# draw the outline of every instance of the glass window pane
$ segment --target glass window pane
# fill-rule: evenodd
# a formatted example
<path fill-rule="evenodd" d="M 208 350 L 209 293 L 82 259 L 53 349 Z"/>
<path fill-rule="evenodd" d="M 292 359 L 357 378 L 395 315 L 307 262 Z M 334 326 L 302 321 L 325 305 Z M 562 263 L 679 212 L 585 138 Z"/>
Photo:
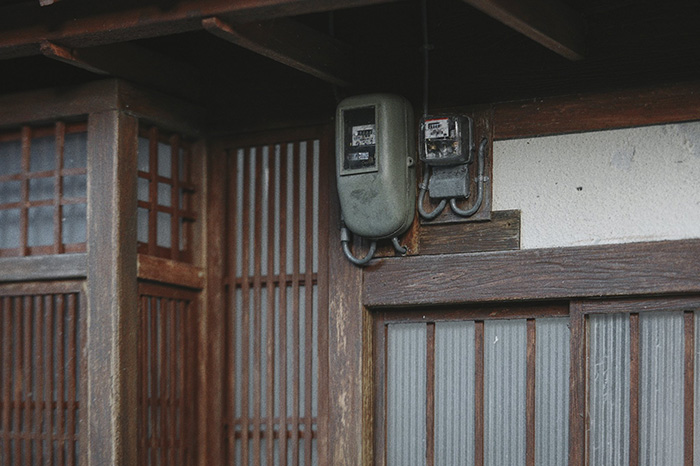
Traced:
<path fill-rule="evenodd" d="M 172 185 L 162 183 L 158 183 L 158 204 L 165 206 L 172 206 L 171 196 L 172 190 Z"/>
<path fill-rule="evenodd" d="M 55 139 L 53 136 L 37 138 L 31 140 L 30 155 L 30 171 L 35 172 L 54 170 L 56 169 L 56 162 Z"/>
<path fill-rule="evenodd" d="M 28 209 L 28 218 L 29 222 L 28 229 L 28 246 L 42 246 L 54 244 L 54 225 L 53 221 L 54 213 L 54 206 L 43 206 Z"/>
<path fill-rule="evenodd" d="M 52 176 L 51 178 L 37 178 L 29 180 L 29 200 L 34 201 L 51 199 L 55 199 L 55 180 Z"/>
<path fill-rule="evenodd" d="M 137 187 L 137 197 L 139 201 L 149 202 L 150 192 L 150 180 L 143 178 L 138 178 L 137 181 L 138 186 Z"/>
<path fill-rule="evenodd" d="M 67 176 L 63 177 L 63 197 L 68 199 L 73 198 L 83 198 L 87 197 L 87 175 L 75 175 L 73 176 Z"/>
<path fill-rule="evenodd" d="M 149 152 L 150 143 L 148 138 L 142 137 L 138 137 L 138 170 L 140 171 L 149 172 L 150 157 Z"/>
<path fill-rule="evenodd" d="M 69 244 L 82 243 L 86 241 L 86 204 L 76 204 L 63 206 L 62 229 L 63 239 L 62 237 L 63 244 Z"/>
<path fill-rule="evenodd" d="M 20 209 L 10 209 L 8 210 L 0 210 L 0 249 L 14 249 L 20 247 L 20 231 L 19 227 L 20 221 Z"/>
<path fill-rule="evenodd" d="M 6 175 L 20 173 L 21 171 L 21 164 L 22 150 L 21 141 L 16 141 L 0 142 L 0 175 Z"/>
<path fill-rule="evenodd" d="M 185 164 L 185 155 L 184 151 L 181 147 L 178 152 L 178 163 L 179 167 L 178 168 L 179 177 L 181 181 L 186 181 Z"/>
<path fill-rule="evenodd" d="M 159 246 L 168 248 L 171 247 L 171 215 L 167 213 L 159 212 L 157 214 L 157 240 L 156 244 Z"/>
<path fill-rule="evenodd" d="M 149 210 L 142 208 L 137 208 L 137 242 L 148 243 L 149 218 Z"/>
<path fill-rule="evenodd" d="M 11 203 L 20 202 L 21 198 L 21 183 L 18 181 L 10 181 L 8 182 L 0 182 L 0 204 L 6 204 Z"/>
<path fill-rule="evenodd" d="M 158 175 L 161 176 L 171 178 L 172 176 L 172 153 L 171 146 L 167 144 L 159 142 L 158 145 Z"/>
<path fill-rule="evenodd" d="M 80 133 L 76 133 L 66 134 L 64 144 L 64 160 L 63 162 L 64 168 L 83 168 L 87 166 L 87 133 L 82 132 Z"/>

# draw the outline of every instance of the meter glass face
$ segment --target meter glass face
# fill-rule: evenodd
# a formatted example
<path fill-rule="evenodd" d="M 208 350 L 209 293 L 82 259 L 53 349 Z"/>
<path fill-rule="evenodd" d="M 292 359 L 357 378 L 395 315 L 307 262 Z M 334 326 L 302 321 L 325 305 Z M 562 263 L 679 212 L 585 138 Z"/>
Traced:
<path fill-rule="evenodd" d="M 346 170 L 350 170 L 372 168 L 376 168 L 376 129 L 375 106 L 366 107 L 348 110 L 343 111 L 344 122 L 345 126 L 344 131 L 344 140 L 345 144 L 343 168 Z"/>

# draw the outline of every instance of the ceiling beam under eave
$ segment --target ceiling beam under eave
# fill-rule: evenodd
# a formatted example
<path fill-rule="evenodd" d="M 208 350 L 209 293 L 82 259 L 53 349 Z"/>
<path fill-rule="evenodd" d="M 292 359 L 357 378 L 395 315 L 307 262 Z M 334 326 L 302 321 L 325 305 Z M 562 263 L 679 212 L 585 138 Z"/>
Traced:
<path fill-rule="evenodd" d="M 136 2 L 129 8 L 105 8 L 105 2 L 60 2 L 49 8 L 36 8 L 34 4 L 28 5 L 24 3 L 0 7 L 0 59 L 4 59 L 39 54 L 39 44 L 44 40 L 70 47 L 88 47 L 199 30 L 203 19 L 211 17 L 222 17 L 239 22 L 261 21 L 276 18 L 398 1 L 394 0 L 182 0 L 168 3 L 168 7 L 163 7 L 164 2 Z"/>
<path fill-rule="evenodd" d="M 200 97 L 201 87 L 198 73 L 190 66 L 142 47 L 129 43 L 113 44 L 80 49 L 70 49 L 44 40 L 40 47 L 40 52 L 45 56 L 97 74 L 113 76 L 151 87 L 165 93 L 195 101 Z"/>
<path fill-rule="evenodd" d="M 240 24 L 231 24 L 214 17 L 202 20 L 203 28 L 215 36 L 330 83 L 343 87 L 348 87 L 356 84 L 358 75 L 351 52 L 348 47 L 332 38 L 293 20 L 284 18 L 263 22 Z"/>
<path fill-rule="evenodd" d="M 462 0 L 465 2 L 562 56 L 571 60 L 581 60 L 584 56 L 584 24 L 582 19 L 572 10 L 558 0 Z"/>

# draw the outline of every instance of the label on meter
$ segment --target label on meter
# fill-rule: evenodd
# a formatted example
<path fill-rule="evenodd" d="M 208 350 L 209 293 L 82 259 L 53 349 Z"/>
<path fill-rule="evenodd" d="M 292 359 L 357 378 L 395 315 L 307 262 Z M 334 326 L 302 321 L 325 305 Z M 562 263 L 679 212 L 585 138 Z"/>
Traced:
<path fill-rule="evenodd" d="M 368 125 L 361 125 L 352 127 L 351 147 L 364 146 L 376 145 L 375 126 L 373 123 Z"/>
<path fill-rule="evenodd" d="M 424 132 L 425 138 L 426 139 L 450 138 L 450 118 L 441 118 L 439 119 L 425 120 Z"/>

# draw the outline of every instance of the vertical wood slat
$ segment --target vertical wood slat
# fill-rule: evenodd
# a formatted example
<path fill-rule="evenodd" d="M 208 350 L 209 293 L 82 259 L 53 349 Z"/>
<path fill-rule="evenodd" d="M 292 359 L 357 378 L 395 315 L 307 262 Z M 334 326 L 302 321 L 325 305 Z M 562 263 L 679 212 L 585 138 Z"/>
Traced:
<path fill-rule="evenodd" d="M 21 311 L 17 301 L 23 298 L 13 297 L 12 313 L 13 319 L 16 323 L 13 327 L 15 331 L 16 337 L 13 347 L 13 359 L 12 364 L 14 375 L 14 388 L 11 400 L 14 401 L 13 431 L 15 435 L 14 442 L 14 455 L 15 461 L 20 461 L 21 456 L 21 443 L 18 435 L 19 431 L 20 415 L 20 410 L 19 403 L 21 395 L 21 387 L 19 382 L 22 372 L 21 319 Z"/>
<path fill-rule="evenodd" d="M 65 252 L 62 235 L 63 227 L 62 223 L 63 213 L 62 201 L 63 197 L 63 181 L 62 172 L 64 164 L 64 147 L 66 130 L 64 122 L 57 122 L 55 126 L 56 150 L 56 166 L 54 172 L 54 179 L 55 183 L 54 192 L 54 236 L 53 247 L 55 255 Z"/>
<path fill-rule="evenodd" d="M 305 163 L 305 227 L 304 231 L 306 242 L 304 247 L 305 257 L 304 277 L 305 307 L 305 340 L 304 344 L 305 352 L 305 373 L 304 380 L 305 394 L 304 445 L 305 449 L 304 458 L 305 464 L 312 465 L 312 446 L 313 425 L 312 414 L 313 374 L 313 293 L 314 289 L 313 280 L 313 250 L 315 233 L 313 227 L 313 217 L 314 213 L 313 202 L 314 181 L 313 176 L 314 161 L 313 142 L 309 141 L 306 146 Z"/>
<path fill-rule="evenodd" d="M 250 360 L 249 356 L 250 342 L 250 325 L 249 282 L 246 278 L 243 282 L 242 291 L 242 305 L 240 311 L 242 315 L 241 333 L 242 337 L 242 353 L 241 357 L 242 371 L 241 395 L 242 399 L 242 408 L 241 417 L 243 421 L 242 430 L 241 452 L 242 464 L 249 465 L 249 392 L 248 388 Z M 247 214 L 243 219 L 243 241 L 242 276 L 247 278 L 250 273 L 249 267 L 250 255 L 250 236 L 247 222 L 250 222 L 251 213 L 249 209 L 250 163 L 250 157 L 244 156 L 243 163 L 243 211 Z"/>
<path fill-rule="evenodd" d="M 475 452 L 474 456 L 475 460 L 475 466 L 483 466 L 485 458 L 484 454 L 485 440 L 484 436 L 485 426 L 484 412 L 485 414 L 484 401 L 485 397 L 484 391 L 485 375 L 484 371 L 485 363 L 484 328 L 484 321 L 475 321 L 475 360 L 476 358 L 475 370 Z"/>
<path fill-rule="evenodd" d="M 44 337 L 45 327 L 44 328 L 45 296 L 36 296 L 36 311 L 35 328 L 37 338 L 36 343 L 37 352 L 36 355 L 36 371 L 37 375 L 35 401 L 38 405 L 35 410 L 34 424 L 38 437 L 38 450 L 43 458 L 43 443 L 47 428 L 44 423 L 47 402 L 46 395 L 44 392 L 44 378 L 43 370 L 45 363 L 44 357 L 46 341 Z"/>
<path fill-rule="evenodd" d="M 630 346 L 630 412 L 629 416 L 630 420 L 630 445 L 629 460 L 631 465 L 639 464 L 639 409 L 640 373 L 640 333 L 639 314 L 632 312 L 629 316 Z"/>
<path fill-rule="evenodd" d="M 3 451 L 5 460 L 9 462 L 11 455 L 11 442 L 9 437 L 11 412 L 11 396 L 12 376 L 11 371 L 13 366 L 11 356 L 12 328 L 12 320 L 11 301 L 9 297 L 1 297 L 0 302 L 2 314 L 3 324 L 2 344 L 3 348 L 3 385 L 2 389 L 3 409 L 3 420 L 2 422 L 3 428 L 8 434 L 4 440 L 4 447 Z"/>
<path fill-rule="evenodd" d="M 48 409 L 48 420 L 47 433 L 51 434 L 54 430 L 55 422 L 54 410 L 50 407 L 53 405 L 54 381 L 53 365 L 55 344 L 54 346 L 55 337 L 54 332 L 55 302 L 54 298 L 50 296 L 48 299 L 47 334 L 48 351 L 45 377 L 48 381 L 47 394 L 46 400 Z M 53 464 L 54 451 L 53 442 L 49 434 L 47 436 L 48 440 L 49 464 Z"/>
<path fill-rule="evenodd" d="M 75 413 L 76 397 L 77 390 L 76 389 L 77 363 L 76 358 L 72 356 L 76 354 L 76 336 L 77 322 L 76 317 L 78 304 L 74 295 L 68 295 L 68 315 L 67 322 L 69 323 L 68 328 L 68 371 L 67 402 L 68 408 L 67 431 L 72 436 L 75 431 L 76 419 Z M 75 450 L 75 441 L 71 439 L 68 447 L 67 464 L 74 465 L 77 452 Z"/>
<path fill-rule="evenodd" d="M 287 328 L 288 324 L 287 319 L 288 308 L 287 303 L 287 238 L 289 234 L 287 227 L 287 210 L 288 198 L 287 193 L 289 177 L 293 166 L 292 154 L 288 145 L 285 157 L 283 145 L 280 163 L 280 218 L 279 222 L 280 230 L 280 268 L 279 272 L 280 278 L 280 307 L 279 311 L 280 319 L 280 354 L 279 359 L 282 365 L 280 372 L 280 436 L 280 461 L 282 465 L 287 465 L 288 453 L 287 444 L 287 413 L 288 409 L 287 402 L 288 375 Z"/>
<path fill-rule="evenodd" d="M 57 356 L 57 366 L 62 368 L 65 360 L 64 339 L 65 326 L 64 325 L 64 316 L 66 312 L 65 296 L 59 295 L 57 299 L 58 303 L 57 330 L 56 336 Z M 55 373 L 57 380 L 56 398 L 57 412 L 57 435 L 61 438 L 65 437 L 64 425 L 65 421 L 64 404 L 65 373 L 57 367 Z M 58 460 L 59 464 L 64 464 L 64 449 L 62 444 L 59 440 L 58 447 Z"/>
<path fill-rule="evenodd" d="M 536 370 L 536 323 L 535 319 L 527 319 L 526 360 L 527 369 L 526 370 L 526 466 L 535 466 L 535 442 L 536 438 L 535 425 Z"/>
<path fill-rule="evenodd" d="M 300 186 L 295 185 L 293 190 L 292 223 L 293 227 L 292 258 L 293 263 L 292 292 L 293 297 L 292 318 L 293 323 L 292 340 L 293 357 L 292 370 L 293 378 L 292 445 L 292 466 L 299 466 L 299 438 L 300 380 L 300 328 L 300 311 L 299 307 L 300 301 L 300 241 Z M 295 171 L 295 180 L 301 180 L 301 157 L 299 144 L 295 142 L 293 158 Z"/>
<path fill-rule="evenodd" d="M 160 430 L 162 423 L 158 415 L 157 407 L 158 403 L 157 397 L 158 385 L 160 380 L 157 364 L 149 357 L 149 364 L 151 379 L 148 408 L 150 415 L 150 428 L 151 432 L 150 439 L 150 465 L 157 465 L 157 451 L 155 441 L 160 437 Z M 150 355 L 158 355 L 156 348 L 157 342 L 157 309 L 156 304 L 158 300 L 154 297 L 149 297 L 147 311 L 149 318 Z"/>
<path fill-rule="evenodd" d="M 173 260 L 180 260 L 180 216 L 181 210 L 179 206 L 180 186 L 179 160 L 180 138 L 177 134 L 170 137 L 171 152 L 170 150 L 171 166 L 171 176 L 172 180 L 171 191 L 171 201 L 170 205 L 173 209 L 170 226 L 171 236 L 170 255 Z"/>
<path fill-rule="evenodd" d="M 152 207 L 149 211 L 148 234 L 148 255 L 156 255 L 157 237 L 157 211 L 155 207 L 158 203 L 158 184 L 157 180 L 158 172 L 158 130 L 155 126 L 148 131 L 149 143 L 149 199 L 152 203 Z"/>
<path fill-rule="evenodd" d="M 21 316 L 23 328 L 22 333 L 23 352 L 22 373 L 23 385 L 21 393 L 23 398 L 16 401 L 24 403 L 23 414 L 23 430 L 26 432 L 24 440 L 24 463 L 31 463 L 31 441 L 33 429 L 29 423 L 30 419 L 29 414 L 32 403 L 31 396 L 32 391 L 31 382 L 32 363 L 31 356 L 31 316 L 32 304 L 30 296 L 25 296 L 22 300 L 23 304 L 21 308 Z"/>
<path fill-rule="evenodd" d="M 253 362 L 253 461 L 254 466 L 260 466 L 260 453 L 261 405 L 261 381 L 262 377 L 261 370 L 262 361 L 261 346 L 259 342 L 261 335 L 261 316 L 262 286 L 261 282 L 262 254 L 262 208 L 260 204 L 262 200 L 262 170 L 263 160 L 262 147 L 257 147 L 255 154 L 255 169 L 254 173 L 255 182 L 254 207 L 253 212 L 254 216 L 253 223 L 254 233 L 253 241 L 255 254 L 253 271 L 254 275 L 253 282 L 254 289 L 253 294 L 253 329 L 252 334 L 254 339 Z"/>
<path fill-rule="evenodd" d="M 575 301 L 570 304 L 570 372 L 569 390 L 570 394 L 569 415 L 569 462 L 571 466 L 585 464 L 586 455 L 585 444 L 585 435 L 587 420 L 585 416 L 586 382 L 586 364 L 581 362 L 585 360 L 585 340 L 586 336 L 585 327 L 585 317 L 583 313 L 583 304 L 579 301 Z"/>
<path fill-rule="evenodd" d="M 267 220 L 268 229 L 267 242 L 267 278 L 266 285 L 267 301 L 266 356 L 267 364 L 266 385 L 265 389 L 267 409 L 266 438 L 266 464 L 272 466 L 274 462 L 274 432 L 275 422 L 274 418 L 275 356 L 275 287 L 273 279 L 274 274 L 275 244 L 273 230 L 275 219 L 275 188 L 276 184 L 275 167 L 275 146 L 268 146 L 268 169 Z M 280 433 L 283 430 L 280 425 Z"/>
<path fill-rule="evenodd" d="M 224 338 L 228 345 L 223 348 L 237 348 L 235 325 L 236 321 L 235 314 L 240 311 L 235 306 L 236 289 L 230 279 L 236 275 L 237 258 L 236 235 L 236 226 L 242 222 L 242 213 L 238 209 L 236 199 L 238 191 L 238 178 L 235 174 L 228 177 L 229 181 L 227 196 L 228 203 L 227 207 L 228 219 L 226 226 L 227 247 L 228 251 L 226 265 L 228 272 L 229 283 L 226 287 L 225 301 L 226 307 Z M 223 404 L 225 411 L 230 417 L 231 421 L 228 425 L 228 447 L 225 458 L 229 465 L 233 462 L 235 455 L 235 436 L 236 428 L 234 420 L 235 416 L 235 382 L 237 370 L 235 357 L 224 358 L 226 370 L 224 374 L 224 397 Z M 237 167 L 237 154 L 228 156 L 227 174 L 235 173 L 234 167 Z M 225 271 L 221 279 L 227 276 Z"/>
<path fill-rule="evenodd" d="M 684 366 L 684 465 L 691 466 L 694 464 L 694 429 L 695 387 L 694 383 L 695 377 L 695 319 L 693 311 L 684 313 L 684 346 L 685 344 Z"/>
<path fill-rule="evenodd" d="M 435 323 L 428 323 L 427 328 L 427 339 L 426 370 L 427 368 L 426 381 L 427 385 L 426 390 L 426 466 L 434 466 L 435 462 Z"/>

